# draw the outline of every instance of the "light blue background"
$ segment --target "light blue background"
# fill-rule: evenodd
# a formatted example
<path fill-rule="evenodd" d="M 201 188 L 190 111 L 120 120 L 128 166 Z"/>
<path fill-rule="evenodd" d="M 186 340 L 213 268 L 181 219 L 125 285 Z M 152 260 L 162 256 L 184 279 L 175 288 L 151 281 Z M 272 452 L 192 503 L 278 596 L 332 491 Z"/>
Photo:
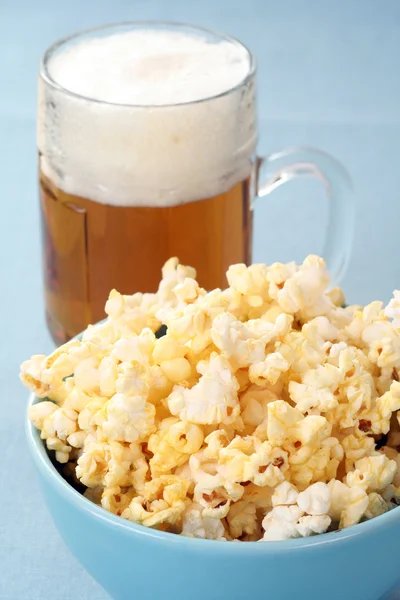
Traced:
<path fill-rule="evenodd" d="M 266 153 L 294 144 L 316 145 L 333 154 L 349 168 L 356 189 L 357 217 L 353 254 L 343 285 L 350 302 L 366 302 L 378 298 L 387 300 L 393 288 L 400 287 L 399 235 L 400 217 L 399 121 L 400 69 L 400 2 L 396 0 L 273 0 L 198 0 L 95 0 L 0 0 L 0 191 L 2 198 L 0 248 L 0 461 L 0 600 L 104 600 L 105 594 L 78 565 L 64 547 L 43 506 L 26 451 L 23 426 L 26 393 L 17 379 L 19 363 L 33 353 L 47 353 L 52 346 L 44 326 L 40 258 L 40 240 L 36 186 L 35 123 L 36 71 L 41 52 L 57 38 L 75 30 L 112 21 L 149 18 L 188 21 L 225 31 L 242 39 L 258 56 L 261 148 Z M 322 191 L 315 182 L 292 183 L 257 204 L 254 260 L 261 261 L 299 259 L 311 251 L 320 252 L 327 212 Z"/>

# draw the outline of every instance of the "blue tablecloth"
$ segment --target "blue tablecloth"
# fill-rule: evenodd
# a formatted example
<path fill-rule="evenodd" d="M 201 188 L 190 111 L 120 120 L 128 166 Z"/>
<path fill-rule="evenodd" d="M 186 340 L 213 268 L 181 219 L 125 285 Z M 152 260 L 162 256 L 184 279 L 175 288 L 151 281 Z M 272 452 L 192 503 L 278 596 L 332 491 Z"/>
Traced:
<path fill-rule="evenodd" d="M 400 93 L 400 3 L 396 0 L 336 0 L 287 0 L 283 3 L 270 0 L 205 0 L 201 3 L 188 0 L 71 0 L 64 2 L 45 0 L 0 0 L 0 188 L 1 192 L 0 289 L 0 392 L 0 600 L 104 600 L 106 595 L 70 555 L 60 539 L 41 500 L 25 445 L 23 420 L 27 393 L 17 379 L 19 363 L 33 353 L 46 353 L 53 347 L 44 326 L 40 255 L 40 239 L 36 185 L 35 125 L 37 64 L 41 53 L 53 40 L 75 30 L 112 21 L 151 18 L 187 21 L 225 31 L 242 39 L 258 55 L 259 67 L 261 149 L 266 153 L 293 144 L 316 145 L 333 154 L 347 166 L 353 178 L 357 195 L 357 223 L 352 260 L 343 284 L 350 302 L 366 302 L 378 298 L 387 300 L 393 288 L 400 287 L 399 235 L 400 213 L 399 183 Z M 326 206 L 321 189 L 313 182 L 304 181 L 286 186 L 267 199 L 259 202 L 256 211 L 254 260 L 261 261 L 299 259 L 309 252 L 319 252 L 326 224 Z"/>

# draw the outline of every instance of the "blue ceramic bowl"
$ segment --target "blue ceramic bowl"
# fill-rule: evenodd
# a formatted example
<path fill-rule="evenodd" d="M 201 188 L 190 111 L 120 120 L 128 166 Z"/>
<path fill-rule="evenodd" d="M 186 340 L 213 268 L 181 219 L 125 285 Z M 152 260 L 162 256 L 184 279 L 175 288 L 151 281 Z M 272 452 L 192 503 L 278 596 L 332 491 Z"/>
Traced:
<path fill-rule="evenodd" d="M 340 532 L 333 532 L 314 537 L 277 542 L 258 543 L 254 542 L 243 543 L 223 542 L 195 539 L 157 531 L 132 523 L 110 513 L 86 499 L 64 480 L 53 465 L 37 430 L 27 419 L 27 437 L 45 501 L 60 534 L 72 553 L 86 569 L 114 599 L 119 600 L 342 600 L 378 600 L 393 590 L 400 577 L 400 507 L 374 519 Z M 34 396 L 30 396 L 29 406 L 38 401 Z"/>

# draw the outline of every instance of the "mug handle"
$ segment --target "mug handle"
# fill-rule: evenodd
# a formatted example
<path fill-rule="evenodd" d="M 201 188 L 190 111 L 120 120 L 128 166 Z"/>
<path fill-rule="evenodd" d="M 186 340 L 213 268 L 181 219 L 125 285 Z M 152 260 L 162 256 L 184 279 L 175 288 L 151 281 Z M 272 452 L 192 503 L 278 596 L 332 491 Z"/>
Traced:
<path fill-rule="evenodd" d="M 327 153 L 316 149 L 303 147 L 294 147 L 257 159 L 256 166 L 256 196 L 264 197 L 282 184 L 296 177 L 312 177 L 322 182 L 325 188 L 329 202 L 327 235 L 322 253 L 330 272 L 333 287 L 339 283 L 347 267 L 351 252 L 354 228 L 355 212 L 355 205 L 351 180 L 349 174 L 343 166 Z"/>

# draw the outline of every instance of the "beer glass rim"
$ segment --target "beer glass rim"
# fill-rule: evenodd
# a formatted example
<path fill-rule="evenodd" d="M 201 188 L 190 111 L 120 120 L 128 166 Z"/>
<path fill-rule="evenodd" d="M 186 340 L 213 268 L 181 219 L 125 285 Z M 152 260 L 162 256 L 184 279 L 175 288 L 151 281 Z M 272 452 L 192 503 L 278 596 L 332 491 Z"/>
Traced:
<path fill-rule="evenodd" d="M 150 109 L 159 109 L 197 104 L 217 99 L 229 95 L 247 84 L 256 71 L 256 63 L 255 56 L 244 43 L 234 37 L 221 32 L 185 22 L 162 20 L 134 20 L 132 21 L 124 21 L 83 29 L 55 41 L 43 54 L 40 65 L 39 75 L 45 83 L 58 91 L 75 99 L 100 105 L 106 105 L 123 108 Z M 188 29 L 194 32 L 207 34 L 228 42 L 245 50 L 249 59 L 249 65 L 248 72 L 237 84 L 222 92 L 194 100 L 163 104 L 142 104 L 115 102 L 90 97 L 73 91 L 63 86 L 52 77 L 49 70 L 49 64 L 56 51 L 69 43 L 91 34 L 104 32 L 110 30 L 142 28 L 147 27 L 156 29 L 163 26 L 169 29 Z"/>

